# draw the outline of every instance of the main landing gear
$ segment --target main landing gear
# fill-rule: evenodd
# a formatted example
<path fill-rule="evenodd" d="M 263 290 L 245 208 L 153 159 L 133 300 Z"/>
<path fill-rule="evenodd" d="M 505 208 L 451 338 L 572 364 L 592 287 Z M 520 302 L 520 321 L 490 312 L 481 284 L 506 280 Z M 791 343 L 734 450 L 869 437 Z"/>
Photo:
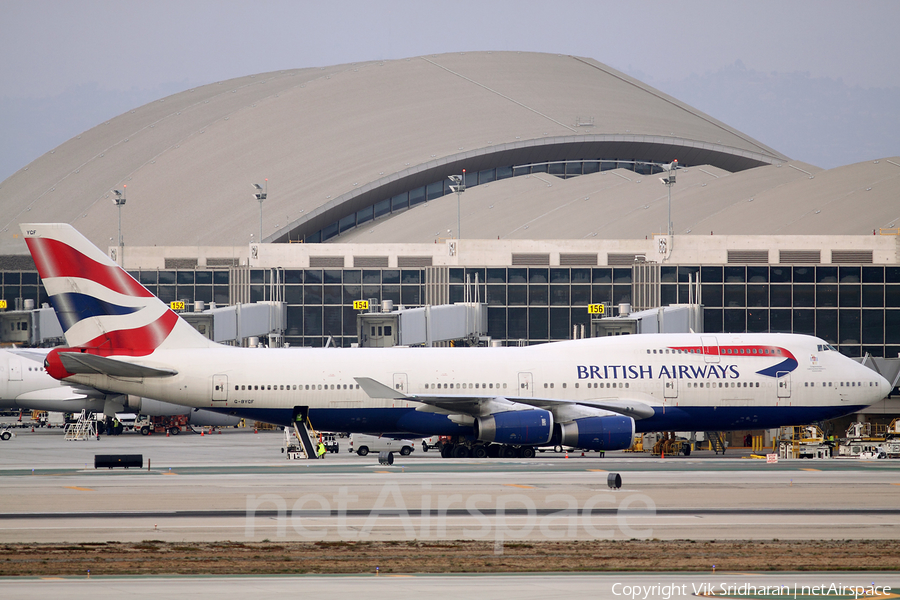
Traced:
<path fill-rule="evenodd" d="M 500 444 L 485 444 L 481 443 L 467 444 L 445 442 L 441 444 L 440 451 L 442 458 L 455 458 L 459 459 L 466 458 L 533 458 L 535 455 L 535 450 L 533 446 L 515 446 Z"/>

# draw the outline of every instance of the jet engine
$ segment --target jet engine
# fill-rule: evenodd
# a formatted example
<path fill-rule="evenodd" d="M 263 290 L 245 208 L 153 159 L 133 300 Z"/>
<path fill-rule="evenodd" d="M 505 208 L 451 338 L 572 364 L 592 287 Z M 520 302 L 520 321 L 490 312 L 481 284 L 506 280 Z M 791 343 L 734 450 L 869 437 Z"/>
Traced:
<path fill-rule="evenodd" d="M 474 426 L 476 438 L 481 441 L 492 443 L 523 445 L 540 445 L 548 443 L 553 431 L 553 417 L 549 411 L 541 409 L 531 409 L 525 410 L 496 413 L 486 417 L 480 417 L 475 420 Z"/>
<path fill-rule="evenodd" d="M 635 427 L 635 422 L 631 417 L 619 416 L 604 416 L 602 417 L 588 417 L 574 420 L 560 425 L 562 445 L 591 450 L 620 450 L 629 448 L 633 442 Z"/>
<path fill-rule="evenodd" d="M 191 425 L 200 426 L 213 426 L 224 427 L 237 425 L 240 421 L 238 417 L 222 414 L 207 410 L 188 407 L 157 400 L 135 396 L 128 396 L 126 405 L 128 409 L 149 416 L 163 416 L 188 415 L 188 421 Z"/>

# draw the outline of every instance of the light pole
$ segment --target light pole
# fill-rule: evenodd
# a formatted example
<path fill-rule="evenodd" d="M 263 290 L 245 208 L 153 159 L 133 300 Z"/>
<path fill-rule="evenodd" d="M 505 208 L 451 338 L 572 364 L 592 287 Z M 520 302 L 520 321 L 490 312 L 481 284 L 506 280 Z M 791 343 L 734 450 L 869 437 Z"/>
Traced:
<path fill-rule="evenodd" d="M 678 162 L 676 158 L 673 162 L 666 165 L 662 165 L 663 170 L 667 172 L 667 176 L 660 179 L 667 188 L 668 192 L 668 207 L 667 230 L 667 234 L 670 238 L 673 234 L 673 228 L 671 212 L 671 195 L 672 187 L 676 182 L 676 171 L 678 167 Z"/>
<path fill-rule="evenodd" d="M 453 183 L 450 187 L 451 191 L 455 192 L 457 196 L 458 220 L 457 235 L 457 239 L 461 239 L 461 194 L 466 190 L 465 179 L 465 169 L 462 170 L 462 175 L 451 175 L 447 178 Z"/>
<path fill-rule="evenodd" d="M 124 245 L 122 233 L 122 228 L 121 211 L 126 202 L 125 192 L 127 191 L 127 185 L 123 185 L 123 190 L 114 190 L 115 198 L 112 200 L 118 209 L 118 236 L 117 240 L 118 248 L 118 264 L 124 268 L 124 264 L 123 249 Z"/>
<path fill-rule="evenodd" d="M 263 230 L 262 225 L 262 203 L 267 197 L 267 184 L 268 180 L 266 177 L 265 182 L 265 188 L 256 183 L 252 184 L 253 188 L 257 191 L 254 194 L 255 199 L 259 201 L 259 242 L 261 243 L 263 238 L 262 233 Z"/>

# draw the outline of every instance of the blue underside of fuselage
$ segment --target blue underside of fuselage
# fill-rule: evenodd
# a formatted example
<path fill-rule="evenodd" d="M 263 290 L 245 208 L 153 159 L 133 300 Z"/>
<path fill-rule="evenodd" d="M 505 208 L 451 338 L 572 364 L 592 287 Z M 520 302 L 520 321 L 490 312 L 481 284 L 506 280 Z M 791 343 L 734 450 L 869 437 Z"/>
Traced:
<path fill-rule="evenodd" d="M 656 407 L 654 417 L 635 421 L 636 432 L 667 431 L 719 431 L 765 429 L 789 425 L 801 425 L 839 417 L 864 409 L 864 405 L 849 406 L 801 407 L 782 406 L 750 407 Z M 309 419 L 314 428 L 321 431 L 403 435 L 409 437 L 425 437 L 435 435 L 453 435 L 468 436 L 473 434 L 473 428 L 452 423 L 446 415 L 416 410 L 412 408 L 326 409 L 310 408 Z M 237 416 L 245 419 L 287 426 L 291 425 L 294 414 L 291 408 L 268 409 L 240 408 L 210 409 L 214 411 Z"/>

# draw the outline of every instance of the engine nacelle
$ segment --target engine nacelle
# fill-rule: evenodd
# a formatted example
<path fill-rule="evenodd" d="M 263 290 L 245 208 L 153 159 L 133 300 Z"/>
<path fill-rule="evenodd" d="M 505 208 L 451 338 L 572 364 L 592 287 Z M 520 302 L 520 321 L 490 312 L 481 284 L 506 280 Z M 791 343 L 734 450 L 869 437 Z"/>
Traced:
<path fill-rule="evenodd" d="M 134 396 L 128 396 L 126 407 L 141 414 L 149 416 L 165 416 L 188 415 L 188 421 L 191 425 L 224 427 L 237 425 L 240 421 L 239 417 L 219 413 L 207 410 L 178 405 L 162 401 Z"/>
<path fill-rule="evenodd" d="M 185 415 L 190 413 L 192 408 L 152 399 L 129 395 L 128 400 L 127 407 L 134 411 L 147 416 L 166 416 Z"/>
<path fill-rule="evenodd" d="M 631 417 L 619 416 L 605 416 L 603 417 L 588 417 L 561 424 L 561 444 L 567 446 L 590 450 L 620 450 L 629 448 L 633 442 L 635 427 L 635 422 Z"/>
<path fill-rule="evenodd" d="M 551 412 L 541 409 L 530 409 L 526 410 L 496 413 L 486 417 L 477 418 L 474 425 L 476 438 L 481 441 L 505 444 L 528 445 L 542 445 L 548 443 L 553 431 L 553 418 Z"/>
<path fill-rule="evenodd" d="M 189 424 L 197 426 L 232 427 L 240 424 L 241 418 L 232 415 L 224 414 L 202 409 L 192 409 L 189 416 Z"/>

